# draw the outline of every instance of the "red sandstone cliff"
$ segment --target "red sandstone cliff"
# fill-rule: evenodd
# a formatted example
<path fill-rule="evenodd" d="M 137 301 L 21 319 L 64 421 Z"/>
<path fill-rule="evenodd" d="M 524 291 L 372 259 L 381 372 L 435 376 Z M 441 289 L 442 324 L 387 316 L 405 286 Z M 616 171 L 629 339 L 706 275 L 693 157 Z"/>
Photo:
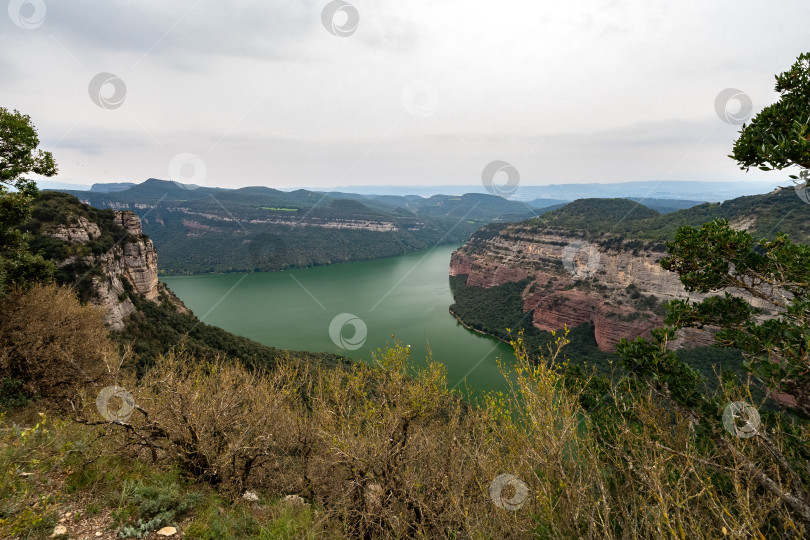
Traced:
<path fill-rule="evenodd" d="M 512 224 L 490 238 L 475 238 L 451 256 L 450 275 L 468 275 L 468 285 L 488 288 L 510 282 L 517 282 L 530 278 L 529 283 L 523 293 L 525 313 L 533 309 L 533 324 L 540 329 L 550 331 L 590 322 L 594 324 L 597 344 L 602 350 L 611 351 L 621 339 L 649 336 L 650 330 L 663 324 L 661 302 L 689 297 L 676 275 L 661 268 L 659 262 L 666 253 L 649 248 L 630 250 L 587 243 L 565 231 L 552 229 L 534 230 L 520 224 Z M 673 347 L 693 347 L 713 344 L 714 340 L 708 331 L 683 331 Z M 695 300 L 702 295 L 690 295 Z"/>

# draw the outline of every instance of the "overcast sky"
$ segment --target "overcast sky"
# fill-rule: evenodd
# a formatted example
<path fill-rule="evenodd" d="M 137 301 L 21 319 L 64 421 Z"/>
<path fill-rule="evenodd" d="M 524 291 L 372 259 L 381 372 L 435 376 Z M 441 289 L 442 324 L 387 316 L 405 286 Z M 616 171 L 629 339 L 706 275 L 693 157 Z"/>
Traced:
<path fill-rule="evenodd" d="M 53 152 L 61 170 L 56 180 L 83 184 L 164 178 L 216 186 L 327 187 L 354 185 L 479 184 L 484 166 L 497 159 L 515 166 L 522 184 L 651 180 L 777 180 L 788 173 L 741 172 L 727 156 L 749 103 L 754 113 L 776 100 L 773 75 L 788 68 L 802 51 L 810 51 L 810 1 L 680 0 L 485 1 L 480 0 L 324 1 L 272 1 L 145 0 L 6 0 L 8 14 L 0 12 L 0 106 L 19 109 L 33 118 L 45 148 Z M 730 87 L 743 93 L 716 111 L 716 97 Z"/>

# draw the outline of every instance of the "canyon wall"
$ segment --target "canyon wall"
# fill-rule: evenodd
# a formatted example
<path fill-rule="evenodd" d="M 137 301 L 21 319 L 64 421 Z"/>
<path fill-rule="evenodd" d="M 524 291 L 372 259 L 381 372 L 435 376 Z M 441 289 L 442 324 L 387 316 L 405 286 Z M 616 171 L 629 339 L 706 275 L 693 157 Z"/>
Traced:
<path fill-rule="evenodd" d="M 477 234 L 451 256 L 450 275 L 467 275 L 467 285 L 489 288 L 509 282 L 529 280 L 523 292 L 524 312 L 533 311 L 533 325 L 542 330 L 559 330 L 566 326 L 570 328 L 589 322 L 594 323 L 596 340 L 600 350 L 611 351 L 621 339 L 650 335 L 650 330 L 662 325 L 664 312 L 661 303 L 674 299 L 700 299 L 703 295 L 687 293 L 675 273 L 663 269 L 659 263 L 666 253 L 654 244 L 634 243 L 632 249 L 617 242 L 587 242 L 566 230 L 534 229 L 517 223 L 501 229 L 497 234 Z M 713 343 L 712 332 L 687 330 L 681 332 L 673 348 L 709 345 Z"/>

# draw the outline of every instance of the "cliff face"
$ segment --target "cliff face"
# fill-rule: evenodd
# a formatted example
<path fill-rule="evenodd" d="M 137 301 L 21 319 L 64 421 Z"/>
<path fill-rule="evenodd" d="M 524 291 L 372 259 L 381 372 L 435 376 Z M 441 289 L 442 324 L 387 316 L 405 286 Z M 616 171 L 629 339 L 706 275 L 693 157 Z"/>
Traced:
<path fill-rule="evenodd" d="M 594 323 L 596 342 L 601 350 L 611 351 L 621 339 L 649 335 L 651 329 L 662 325 L 664 313 L 660 303 L 674 299 L 689 298 L 676 274 L 664 270 L 658 263 L 665 254 L 648 245 L 639 244 L 631 249 L 618 243 L 588 244 L 568 231 L 549 229 L 538 230 L 515 224 L 502 229 L 495 235 L 479 234 L 451 256 L 450 275 L 467 275 L 467 285 L 489 288 L 509 282 L 530 281 L 523 292 L 523 312 L 533 311 L 533 325 L 542 330 L 558 330 L 566 326 L 571 328 L 587 322 Z M 675 346 L 694 347 L 713 343 L 711 332 L 683 332 Z"/>
<path fill-rule="evenodd" d="M 59 262 L 60 267 L 79 261 L 90 267 L 89 276 L 92 281 L 92 290 L 91 301 L 105 309 L 105 323 L 113 330 L 120 330 L 124 328 L 126 317 L 136 311 L 135 305 L 126 295 L 126 283 L 137 296 L 149 301 L 157 301 L 162 293 L 183 312 L 185 308 L 181 302 L 158 281 L 157 255 L 152 241 L 142 233 L 141 220 L 131 211 L 115 211 L 115 224 L 127 230 L 129 237 L 101 255 L 73 256 Z M 97 224 L 90 221 L 86 217 L 79 216 L 69 225 L 56 225 L 44 234 L 78 247 L 91 241 L 100 236 L 101 232 Z"/>

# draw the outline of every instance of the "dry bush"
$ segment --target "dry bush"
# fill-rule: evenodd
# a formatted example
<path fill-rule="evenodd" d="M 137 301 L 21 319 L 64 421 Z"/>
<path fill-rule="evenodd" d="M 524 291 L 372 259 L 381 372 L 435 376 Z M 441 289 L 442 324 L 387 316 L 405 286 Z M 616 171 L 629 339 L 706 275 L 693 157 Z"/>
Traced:
<path fill-rule="evenodd" d="M 361 367 L 341 372 L 320 372 L 312 396 L 313 416 L 319 435 L 318 448 L 309 473 L 317 500 L 343 522 L 348 535 L 352 537 L 394 538 L 407 537 L 447 537 L 464 530 L 464 518 L 451 494 L 466 492 L 474 482 L 474 473 L 467 465 L 469 460 L 456 441 L 463 436 L 467 406 L 447 391 L 444 367 L 430 362 L 426 368 L 407 373 L 408 349 L 396 346 L 376 355 L 380 370 Z M 479 491 L 479 501 L 484 502 L 485 494 Z"/>
<path fill-rule="evenodd" d="M 162 356 L 142 381 L 130 388 L 137 409 L 130 416 L 119 422 L 128 428 L 132 445 L 146 452 L 155 460 L 165 458 L 178 462 L 181 467 L 198 479 L 220 488 L 225 494 L 238 495 L 258 477 L 280 473 L 278 457 L 291 452 L 294 445 L 292 423 L 299 411 L 292 411 L 290 404 L 299 402 L 298 396 L 291 398 L 295 379 L 293 362 L 281 361 L 272 374 L 254 372 L 240 364 L 219 359 L 203 363 L 197 361 L 182 350 Z M 94 418 L 93 403 L 88 403 L 86 418 Z M 103 423 L 95 413 L 95 423 Z"/>
<path fill-rule="evenodd" d="M 540 364 L 530 364 L 519 340 L 516 344 L 518 362 L 507 376 L 509 392 L 489 395 L 480 405 L 471 404 L 447 389 L 443 366 L 434 362 L 421 369 L 409 368 L 408 350 L 397 345 L 377 354 L 378 367 L 359 365 L 338 369 L 322 369 L 287 357 L 269 372 L 256 372 L 239 364 L 223 360 L 202 364 L 182 351 L 164 356 L 140 383 L 131 383 L 138 410 L 123 424 L 129 448 L 143 455 L 178 463 L 189 473 L 237 497 L 247 488 L 275 495 L 298 494 L 314 504 L 350 538 L 668 538 L 749 538 L 765 532 L 800 538 L 803 532 L 776 498 L 758 487 L 745 464 L 753 460 L 762 468 L 777 466 L 754 442 L 727 437 L 727 447 L 710 444 L 696 436 L 694 421 L 641 387 L 614 387 L 612 414 L 600 424 L 580 407 L 578 394 L 565 389 L 558 364 L 565 341 L 563 337 Z M 514 481 L 501 492 L 491 490 L 492 481 L 507 473 L 526 485 L 525 494 Z"/>
<path fill-rule="evenodd" d="M 22 381 L 25 392 L 32 396 L 49 400 L 60 407 L 66 407 L 83 388 L 107 384 L 114 368 L 118 363 L 117 347 L 110 340 L 99 309 L 94 306 L 82 305 L 70 289 L 52 284 L 35 285 L 28 290 L 12 290 L 0 304 L 0 372 L 2 376 Z"/>

